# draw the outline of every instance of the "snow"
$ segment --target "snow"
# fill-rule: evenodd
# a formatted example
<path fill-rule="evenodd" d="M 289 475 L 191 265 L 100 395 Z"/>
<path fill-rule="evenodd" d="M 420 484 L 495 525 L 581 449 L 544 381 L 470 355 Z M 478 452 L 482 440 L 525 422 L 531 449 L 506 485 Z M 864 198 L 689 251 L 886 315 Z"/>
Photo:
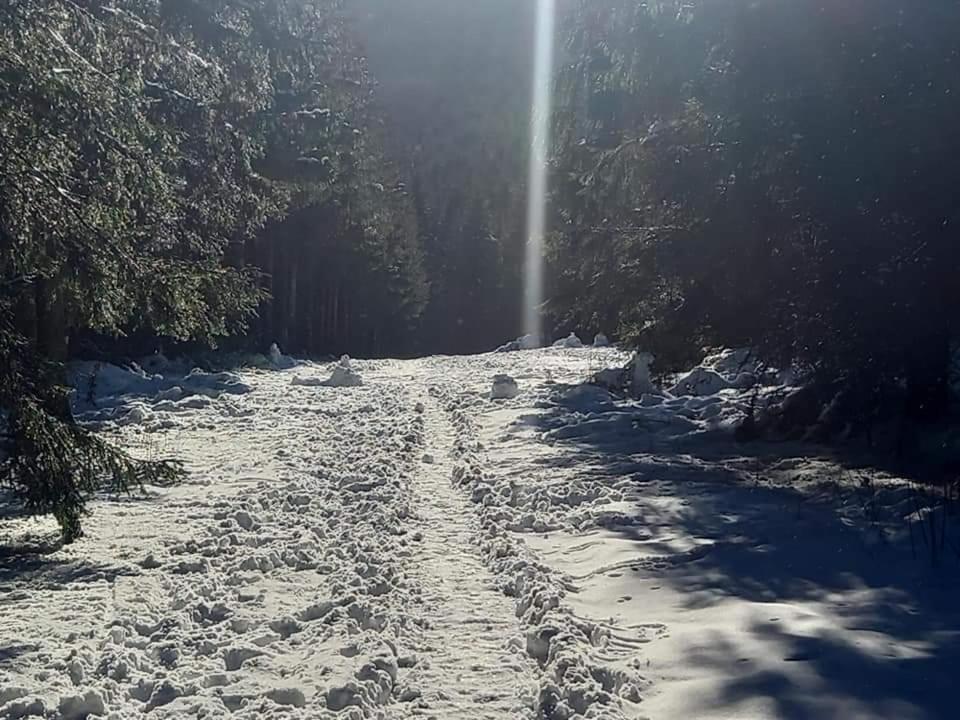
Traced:
<path fill-rule="evenodd" d="M 53 530 L 51 521 L 0 515 L 0 603 L 0 717 L 313 718 L 605 718 L 786 720 L 824 718 L 933 720 L 953 716 L 951 673 L 960 647 L 960 587 L 947 568 L 928 568 L 918 532 L 903 523 L 935 516 L 906 482 L 874 469 L 846 466 L 811 445 L 735 445 L 728 434 L 754 401 L 762 404 L 782 387 L 739 388 L 740 375 L 764 376 L 742 351 L 717 352 L 684 378 L 708 378 L 681 394 L 658 389 L 649 376 L 649 363 L 613 348 L 563 347 L 465 357 L 433 357 L 407 361 L 342 359 L 334 365 L 208 373 L 168 362 L 125 368 L 91 366 L 74 366 L 75 407 L 84 419 L 136 454 L 182 457 L 191 475 L 183 485 L 94 501 L 85 537 L 67 548 L 40 541 Z M 348 391 L 327 386 L 337 369 L 364 379 Z M 518 390 L 505 401 L 490 391 L 494 379 Z M 614 384 L 586 384 L 605 366 Z"/>
<path fill-rule="evenodd" d="M 268 355 L 269 361 L 272 367 L 279 370 L 293 368 L 298 364 L 295 358 L 283 354 L 277 343 L 272 343 L 268 351 Z"/>
<path fill-rule="evenodd" d="M 536 338 L 531 334 L 526 334 L 497 348 L 495 352 L 513 352 L 523 350 L 530 350 L 538 348 L 539 344 Z"/>
<path fill-rule="evenodd" d="M 652 383 L 650 367 L 655 359 L 651 354 L 643 352 L 639 352 L 634 354 L 630 364 L 631 372 L 631 391 L 636 396 L 640 396 L 644 394 L 651 394 L 656 391 Z"/>
<path fill-rule="evenodd" d="M 490 398 L 494 400 L 501 399 L 512 399 L 519 395 L 519 389 L 516 380 L 507 374 L 499 374 L 494 377 L 490 393 Z"/>
<path fill-rule="evenodd" d="M 358 372 L 352 368 L 349 356 L 344 355 L 338 363 L 333 368 L 330 378 L 326 381 L 326 385 L 333 387 L 355 387 L 363 384 L 362 378 Z"/>
<path fill-rule="evenodd" d="M 601 332 L 595 335 L 593 343 L 593 347 L 598 348 L 604 348 L 609 346 L 610 344 L 609 340 L 605 334 Z"/>
<path fill-rule="evenodd" d="M 679 396 L 694 396 L 699 397 L 715 395 L 721 391 L 732 387 L 732 383 L 727 380 L 717 372 L 705 367 L 700 366 L 681 376 L 669 390 L 672 395 Z"/>
<path fill-rule="evenodd" d="M 577 335 L 572 331 L 567 337 L 559 339 L 553 343 L 553 347 L 558 348 L 578 348 L 583 347 L 583 343 Z"/>

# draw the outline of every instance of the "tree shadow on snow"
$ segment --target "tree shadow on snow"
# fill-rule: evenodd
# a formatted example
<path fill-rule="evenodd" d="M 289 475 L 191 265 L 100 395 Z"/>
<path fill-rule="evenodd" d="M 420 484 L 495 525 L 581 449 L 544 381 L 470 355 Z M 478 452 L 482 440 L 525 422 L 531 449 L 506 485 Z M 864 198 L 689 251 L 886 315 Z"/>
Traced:
<path fill-rule="evenodd" d="M 825 720 L 833 718 L 956 718 L 954 678 L 960 659 L 960 584 L 955 561 L 934 570 L 920 548 L 915 559 L 904 536 L 883 543 L 869 525 L 845 519 L 828 497 L 814 498 L 791 488 L 757 483 L 752 470 L 778 458 L 776 446 L 736 446 L 732 439 L 696 440 L 683 431 L 671 436 L 671 418 L 638 423 L 614 408 L 582 415 L 571 427 L 569 407 L 560 406 L 523 422 L 536 426 L 557 452 L 528 461 L 547 470 L 577 467 L 593 478 L 630 478 L 634 515 L 627 524 L 605 528 L 637 543 L 638 558 L 656 556 L 658 562 L 646 570 L 659 581 L 677 591 L 682 610 L 698 611 L 735 598 L 753 604 L 757 617 L 746 627 L 725 629 L 700 639 L 688 662 L 726 677 L 717 702 L 732 709 L 749 699 L 766 698 L 776 707 L 776 717 L 791 720 Z M 795 624 L 772 622 L 764 607 L 768 603 L 787 604 L 821 622 Z M 740 658 L 741 646 L 756 648 L 758 642 L 767 650 L 764 658 Z M 693 542 L 696 552 L 680 551 L 677 538 Z M 803 457 L 804 448 L 791 445 L 791 456 Z M 820 449 L 808 448 L 809 457 L 823 457 Z"/>
<path fill-rule="evenodd" d="M 133 567 L 106 563 L 39 555 L 30 548 L 20 548 L 7 546 L 0 553 L 0 588 L 9 589 L 9 584 L 21 585 L 32 592 L 36 590 L 67 590 L 74 586 L 97 582 L 113 582 L 118 576 L 139 574 L 139 570 Z M 7 601 L 19 601 L 19 597 L 14 594 L 12 598 L 7 592 L 0 592 L 0 608 Z"/>

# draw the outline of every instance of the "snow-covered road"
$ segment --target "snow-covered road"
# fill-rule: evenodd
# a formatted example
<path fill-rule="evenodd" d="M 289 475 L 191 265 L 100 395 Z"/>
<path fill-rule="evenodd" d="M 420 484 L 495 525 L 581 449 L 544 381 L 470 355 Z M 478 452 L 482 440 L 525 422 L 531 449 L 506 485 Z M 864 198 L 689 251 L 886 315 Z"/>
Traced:
<path fill-rule="evenodd" d="M 362 387 L 322 387 L 331 368 L 319 365 L 214 376 L 169 372 L 99 401 L 92 413 L 118 441 L 146 456 L 175 455 L 187 461 L 189 482 L 142 497 L 98 500 L 82 541 L 42 555 L 28 537 L 50 531 L 46 521 L 0 520 L 21 546 L 0 557 L 0 718 L 46 717 L 177 718 L 574 718 L 946 718 L 947 680 L 959 652 L 956 585 L 909 562 L 894 524 L 877 544 L 878 520 L 862 521 L 854 503 L 825 497 L 818 480 L 831 467 L 809 453 L 764 464 L 716 434 L 743 400 L 732 390 L 698 398 L 618 400 L 599 388 L 579 384 L 594 372 L 626 360 L 617 350 L 584 348 L 400 361 L 354 361 Z M 501 372 L 515 377 L 522 393 L 508 401 L 487 399 L 492 378 Z M 887 506 L 896 507 L 901 487 L 891 483 Z"/>

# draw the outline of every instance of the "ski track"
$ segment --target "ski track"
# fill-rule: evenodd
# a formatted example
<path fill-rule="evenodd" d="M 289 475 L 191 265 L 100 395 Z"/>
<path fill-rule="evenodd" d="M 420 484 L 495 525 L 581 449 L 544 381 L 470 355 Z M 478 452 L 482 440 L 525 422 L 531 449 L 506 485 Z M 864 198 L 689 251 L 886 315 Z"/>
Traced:
<path fill-rule="evenodd" d="M 446 417 L 433 398 L 424 395 L 425 449 L 422 471 L 415 474 L 411 486 L 411 504 L 415 509 L 420 549 L 412 556 L 411 577 L 422 590 L 422 612 L 430 619 L 414 646 L 423 661 L 410 676 L 428 704 L 409 713 L 413 716 L 473 719 L 522 718 L 530 716 L 535 686 L 531 674 L 531 660 L 524 655 L 524 644 L 510 601 L 498 590 L 472 539 L 478 530 L 476 516 L 461 493 L 451 486 L 453 433 Z"/>

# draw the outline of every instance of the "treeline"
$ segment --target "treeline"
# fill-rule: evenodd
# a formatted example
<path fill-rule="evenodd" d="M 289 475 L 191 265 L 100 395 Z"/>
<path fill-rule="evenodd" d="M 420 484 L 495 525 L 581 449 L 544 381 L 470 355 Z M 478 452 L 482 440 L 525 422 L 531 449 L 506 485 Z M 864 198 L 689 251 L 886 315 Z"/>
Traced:
<path fill-rule="evenodd" d="M 413 198 L 430 287 L 427 305 L 416 333 L 419 352 L 483 352 L 521 334 L 527 163 L 535 2 L 502 0 L 356 0 L 353 16 L 377 83 L 376 104 L 384 118 L 389 155 L 399 164 Z"/>
<path fill-rule="evenodd" d="M 348 345 L 373 352 L 401 340 L 423 309 L 427 292 L 414 205 L 383 151 L 382 128 L 370 111 L 372 84 L 337 0 L 124 0 L 108 4 L 78 0 L 5 0 L 0 3 L 0 404 L 4 420 L 0 483 L 13 488 L 32 511 L 55 513 L 68 539 L 78 534 L 83 500 L 108 477 L 116 487 L 175 478 L 174 465 L 137 463 L 74 425 L 62 384 L 62 363 L 81 346 L 152 350 L 158 341 L 214 343 L 239 332 L 260 346 L 277 339 L 305 352 Z"/>
<path fill-rule="evenodd" d="M 957 202 L 960 94 L 960 7 L 957 3 L 873 1 L 828 3 L 800 0 L 641 2 L 633 0 L 582 0 L 566 18 L 557 88 L 553 166 L 550 313 L 558 328 L 617 329 L 620 337 L 654 352 L 663 368 L 683 365 L 708 346 L 754 346 L 774 365 L 800 364 L 854 425 L 865 426 L 882 413 L 903 413 L 915 418 L 937 418 L 947 410 L 950 345 L 958 336 L 960 206 Z"/>

